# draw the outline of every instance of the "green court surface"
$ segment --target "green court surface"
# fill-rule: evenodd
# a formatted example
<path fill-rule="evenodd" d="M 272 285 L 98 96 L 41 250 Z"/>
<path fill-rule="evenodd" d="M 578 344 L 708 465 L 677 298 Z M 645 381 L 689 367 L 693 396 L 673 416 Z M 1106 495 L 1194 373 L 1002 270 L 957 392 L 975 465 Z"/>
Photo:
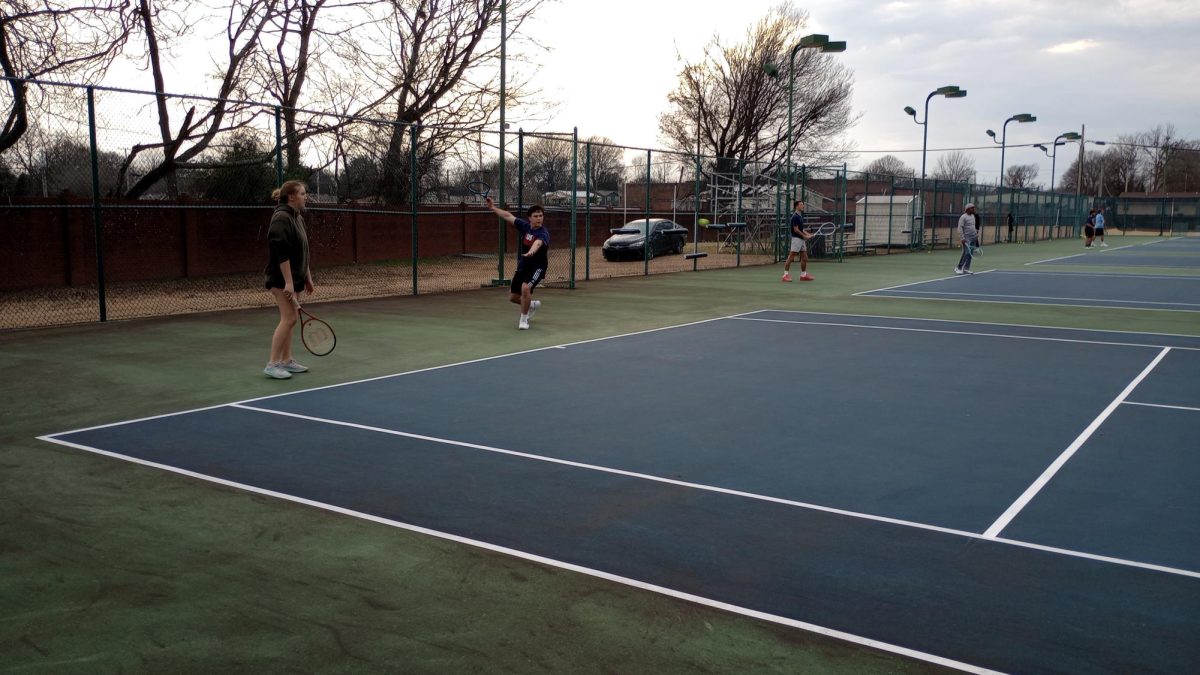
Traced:
<path fill-rule="evenodd" d="M 494 552 L 38 441 L 39 435 L 132 419 L 762 309 L 775 309 L 1190 335 L 1200 335 L 1200 314 L 1186 312 L 964 302 L 857 296 L 857 292 L 945 277 L 958 259 L 957 251 L 872 256 L 809 265 L 816 282 L 780 283 L 781 265 L 587 282 L 576 290 L 539 290 L 543 304 L 531 331 L 517 331 L 516 311 L 503 289 L 333 304 L 311 306 L 338 329 L 339 349 L 326 359 L 304 358 L 313 371 L 284 382 L 261 375 L 275 310 L 250 310 L 0 334 L 0 364 L 6 383 L 0 395 L 0 672 L 408 672 L 619 673 L 772 672 L 893 673 L 938 671 L 936 665 L 810 632 L 757 620 Z M 990 246 L 975 268 L 1029 269 L 1025 264 L 1075 253 L 1081 244 L 1075 240 Z M 802 369 L 780 364 L 779 377 L 794 380 L 798 393 L 819 390 L 822 382 L 805 382 Z M 710 365 L 716 371 L 738 368 L 732 355 Z M 880 368 L 904 354 L 879 354 Z"/>

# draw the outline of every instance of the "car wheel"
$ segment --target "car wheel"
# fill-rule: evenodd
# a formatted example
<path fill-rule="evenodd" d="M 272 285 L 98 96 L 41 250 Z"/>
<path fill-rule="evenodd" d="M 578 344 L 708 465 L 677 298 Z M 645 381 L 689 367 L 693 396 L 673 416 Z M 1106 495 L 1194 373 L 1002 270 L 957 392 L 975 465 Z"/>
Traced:
<path fill-rule="evenodd" d="M 654 259 L 655 255 L 654 246 L 647 246 L 644 250 L 646 258 L 650 260 Z"/>
<path fill-rule="evenodd" d="M 685 246 L 684 242 L 681 240 L 677 241 L 674 249 L 674 254 L 681 254 Z"/>

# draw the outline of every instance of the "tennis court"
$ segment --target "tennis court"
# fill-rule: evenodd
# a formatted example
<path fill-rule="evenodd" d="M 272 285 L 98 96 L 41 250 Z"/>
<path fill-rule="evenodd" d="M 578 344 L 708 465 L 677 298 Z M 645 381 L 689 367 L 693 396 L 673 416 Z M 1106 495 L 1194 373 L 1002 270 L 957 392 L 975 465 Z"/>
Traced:
<path fill-rule="evenodd" d="M 1125 243 L 1121 237 L 1108 237 L 1112 244 L 1106 248 L 1094 247 L 1089 251 L 1027 263 L 1029 265 L 1081 265 L 1101 267 L 1137 267 L 1171 269 L 1192 269 L 1200 267 L 1200 237 L 1180 237 Z"/>
<path fill-rule="evenodd" d="M 991 269 L 969 276 L 953 276 L 864 291 L 855 295 L 951 301 L 990 302 L 1109 308 L 1140 309 L 1191 312 L 1200 311 L 1200 277 L 1179 275 L 1123 274 L 1088 272 L 1060 272 L 1005 269 Z M 1088 255 L 1088 264 L 1101 257 Z M 1106 255 L 1103 260 L 1113 260 Z"/>
<path fill-rule="evenodd" d="M 43 436 L 43 440 L 474 546 L 945 666 L 973 671 L 1188 672 L 1200 661 L 1200 495 L 1194 488 L 1200 458 L 1184 450 L 1200 406 L 1200 337 L 833 313 L 763 310 L 604 338 L 562 343 L 391 375 Z M 514 393 L 532 391 L 542 403 L 514 416 Z"/>

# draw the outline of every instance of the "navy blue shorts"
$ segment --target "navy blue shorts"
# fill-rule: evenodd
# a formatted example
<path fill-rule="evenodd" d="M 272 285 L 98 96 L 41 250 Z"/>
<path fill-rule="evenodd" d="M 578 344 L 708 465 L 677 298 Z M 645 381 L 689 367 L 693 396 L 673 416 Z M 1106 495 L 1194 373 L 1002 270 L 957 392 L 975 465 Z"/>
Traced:
<path fill-rule="evenodd" d="M 527 283 L 530 285 L 531 291 L 544 279 L 546 271 L 546 266 L 527 265 L 525 266 L 519 266 L 513 277 L 510 287 L 511 293 L 518 294 L 522 293 L 522 286 Z"/>

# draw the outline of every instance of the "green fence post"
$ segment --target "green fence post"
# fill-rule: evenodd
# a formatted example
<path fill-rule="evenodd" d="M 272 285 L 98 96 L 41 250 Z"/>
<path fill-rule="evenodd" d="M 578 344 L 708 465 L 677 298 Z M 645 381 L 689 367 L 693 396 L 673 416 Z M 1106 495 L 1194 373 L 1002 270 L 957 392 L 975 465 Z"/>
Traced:
<path fill-rule="evenodd" d="M 97 128 L 95 112 L 94 87 L 88 86 L 86 90 L 87 96 L 89 134 L 89 151 L 91 167 L 92 201 L 93 222 L 96 253 L 96 273 L 98 293 L 99 319 L 102 322 L 107 320 L 105 277 L 102 206 L 100 196 L 99 166 L 98 157 Z"/>
<path fill-rule="evenodd" d="M 570 217 L 570 241 L 571 251 L 569 288 L 574 290 L 576 281 L 577 228 L 577 206 L 578 184 L 578 128 L 574 126 L 572 140 L 572 169 L 571 178 L 572 194 Z"/>
<path fill-rule="evenodd" d="M 693 220 L 694 252 L 699 253 L 700 232 L 699 225 L 699 215 L 701 203 L 700 197 L 701 167 L 700 156 L 697 152 L 695 163 L 695 175 L 693 201 Z M 693 256 L 692 260 L 693 264 L 693 271 L 698 271 L 698 256 Z"/>
<path fill-rule="evenodd" d="M 890 256 L 890 252 L 892 241 L 892 230 L 893 210 L 895 186 L 895 176 L 891 174 L 889 182 L 889 189 L 888 193 L 889 197 L 888 210 L 887 233 L 887 252 Z"/>
<path fill-rule="evenodd" d="M 419 120 L 410 126 L 410 181 L 412 260 L 412 293 L 415 297 L 418 293 L 418 247 L 419 243 L 418 230 L 418 215 L 419 187 L 417 153 L 417 146 L 419 130 Z"/>
<path fill-rule="evenodd" d="M 736 203 L 736 215 L 735 222 L 744 222 L 745 218 L 743 210 L 742 195 L 742 185 L 744 164 L 744 160 L 739 160 L 738 167 L 738 177 L 735 189 L 737 190 Z M 741 247 L 742 239 L 746 230 L 743 228 L 736 233 L 737 237 L 736 242 L 736 266 L 741 267 Z"/>
<path fill-rule="evenodd" d="M 644 275 L 649 275 L 650 229 L 651 187 L 651 170 L 652 154 L 651 150 L 647 149 L 646 154 L 646 188 L 645 211 L 645 227 L 643 251 L 644 253 Z"/>
<path fill-rule="evenodd" d="M 585 142 L 585 262 L 585 280 L 590 280 L 590 199 L 592 170 L 591 159 L 591 141 Z"/>
<path fill-rule="evenodd" d="M 867 227 L 866 223 L 869 210 L 870 184 L 870 172 L 864 173 L 864 187 L 863 208 L 861 218 L 856 205 L 856 228 L 861 228 L 861 240 L 860 255 L 866 255 L 867 243 Z"/>

